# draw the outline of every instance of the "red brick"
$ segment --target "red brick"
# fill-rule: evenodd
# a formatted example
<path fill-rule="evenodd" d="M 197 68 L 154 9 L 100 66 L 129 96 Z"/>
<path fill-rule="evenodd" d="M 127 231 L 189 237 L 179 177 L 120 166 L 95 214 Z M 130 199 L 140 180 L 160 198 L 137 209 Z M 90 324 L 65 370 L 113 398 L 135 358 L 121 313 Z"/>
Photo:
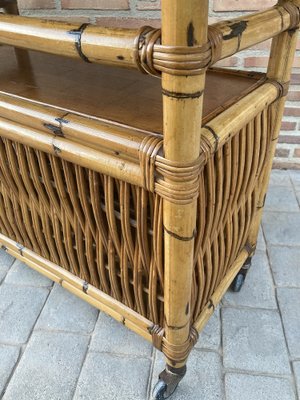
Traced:
<path fill-rule="evenodd" d="M 159 28 L 161 25 L 161 21 L 157 19 L 151 19 L 129 18 L 107 17 L 100 17 L 96 18 L 96 23 L 102 26 L 115 28 L 113 27 L 126 28 L 138 28 L 142 26 L 151 26 L 155 28 Z"/>
<path fill-rule="evenodd" d="M 300 136 L 288 135 L 280 135 L 279 138 L 279 143 L 286 144 L 300 144 Z"/>
<path fill-rule="evenodd" d="M 55 0 L 19 0 L 18 3 L 20 9 L 54 9 L 55 7 Z"/>
<path fill-rule="evenodd" d="M 298 73 L 294 71 L 291 76 L 291 84 L 296 85 L 300 85 L 300 73 Z"/>
<path fill-rule="evenodd" d="M 242 0 L 244 1 L 238 0 L 214 0 L 213 5 L 214 12 L 215 11 L 226 11 L 224 12 L 233 11 L 252 11 L 259 10 L 265 8 L 271 7 L 277 3 L 276 1 L 272 0 L 264 0 L 263 2 L 260 0 Z"/>
<path fill-rule="evenodd" d="M 139 0 L 137 4 L 137 9 L 140 10 L 160 10 L 161 6 L 161 0 L 151 0 L 149 1 Z"/>
<path fill-rule="evenodd" d="M 244 60 L 244 66 L 247 67 L 267 67 L 268 63 L 268 57 L 246 57 Z"/>
<path fill-rule="evenodd" d="M 239 58 L 237 57 L 231 57 L 220 61 L 215 64 L 216 67 L 233 67 L 237 65 L 238 64 Z"/>
<path fill-rule="evenodd" d="M 300 101 L 300 91 L 289 91 L 288 96 L 289 97 L 287 97 L 289 101 Z"/>
<path fill-rule="evenodd" d="M 277 148 L 276 150 L 275 157 L 286 158 L 290 157 L 289 156 L 289 149 L 283 149 Z"/>
<path fill-rule="evenodd" d="M 272 168 L 275 169 L 282 169 L 280 170 L 292 169 L 299 170 L 300 168 L 300 163 L 298 162 L 285 162 L 279 161 L 281 162 L 276 161 L 276 159 L 274 160 Z"/>
<path fill-rule="evenodd" d="M 296 122 L 284 121 L 283 121 L 281 126 L 281 130 L 288 131 L 295 130 L 296 128 L 296 124 L 297 126 Z M 300 140 L 300 137 L 299 138 Z"/>
<path fill-rule="evenodd" d="M 127 0 L 87 0 L 81 1 L 83 0 L 62 0 L 62 8 L 65 9 L 79 9 L 102 10 L 106 9 L 111 10 L 129 9 L 129 1 Z"/>
<path fill-rule="evenodd" d="M 255 56 L 251 57 L 247 57 L 244 59 L 244 63 L 245 67 L 267 67 L 269 58 L 264 56 L 260 57 L 262 56 L 254 57 Z M 294 63 L 294 67 L 299 69 L 300 65 L 300 57 L 295 57 Z"/>
<path fill-rule="evenodd" d="M 294 154 L 293 157 L 298 158 L 300 158 L 300 148 L 298 148 L 294 150 Z"/>
<path fill-rule="evenodd" d="M 299 117 L 300 117 L 300 107 L 286 107 L 284 113 L 284 115 L 288 116 Z"/>

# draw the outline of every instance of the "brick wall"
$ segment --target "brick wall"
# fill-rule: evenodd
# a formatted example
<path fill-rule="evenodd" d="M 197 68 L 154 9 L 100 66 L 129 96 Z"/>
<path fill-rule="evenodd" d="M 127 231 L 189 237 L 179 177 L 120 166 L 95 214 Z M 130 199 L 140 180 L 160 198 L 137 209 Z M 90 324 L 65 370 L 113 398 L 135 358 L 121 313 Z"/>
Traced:
<path fill-rule="evenodd" d="M 102 24 L 108 26 L 135 27 L 146 24 L 159 27 L 160 9 L 160 0 L 34 0 L 19 0 L 19 4 L 23 14 L 62 19 Z M 300 41 L 299 39 L 297 56 L 295 60 L 295 67 L 292 79 L 291 89 L 289 95 L 274 165 L 281 168 L 300 168 Z M 220 19 L 227 19 L 265 7 L 269 7 L 275 4 L 275 0 L 210 0 L 210 22 L 214 22 Z M 263 43 L 240 53 L 233 57 L 222 62 L 223 66 L 260 70 L 265 70 L 270 43 Z"/>

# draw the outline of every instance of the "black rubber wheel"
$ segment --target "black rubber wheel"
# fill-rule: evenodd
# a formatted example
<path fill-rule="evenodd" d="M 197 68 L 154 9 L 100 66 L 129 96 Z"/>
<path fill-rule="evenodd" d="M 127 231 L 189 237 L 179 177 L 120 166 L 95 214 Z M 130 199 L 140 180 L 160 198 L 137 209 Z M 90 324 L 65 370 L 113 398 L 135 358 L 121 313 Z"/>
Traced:
<path fill-rule="evenodd" d="M 241 273 L 239 273 L 234 280 L 231 286 L 231 290 L 236 293 L 240 292 L 244 284 L 245 280 L 245 275 Z"/>
<path fill-rule="evenodd" d="M 168 398 L 166 397 L 165 396 L 165 395 L 167 391 L 167 385 L 163 380 L 159 380 L 155 386 L 153 392 L 152 396 L 152 400 L 163 400 Z"/>

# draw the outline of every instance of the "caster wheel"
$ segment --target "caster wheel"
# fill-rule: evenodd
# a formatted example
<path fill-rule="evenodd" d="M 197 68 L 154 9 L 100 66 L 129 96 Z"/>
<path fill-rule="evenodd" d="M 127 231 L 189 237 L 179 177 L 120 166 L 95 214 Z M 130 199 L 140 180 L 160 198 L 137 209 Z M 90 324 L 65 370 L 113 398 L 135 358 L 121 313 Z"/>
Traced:
<path fill-rule="evenodd" d="M 159 375 L 159 380 L 154 388 L 152 396 L 152 400 L 161 400 L 168 399 L 175 391 L 179 383 L 183 378 L 186 372 L 186 366 L 176 369 L 172 368 L 167 365 L 165 370 Z"/>
<path fill-rule="evenodd" d="M 245 274 L 241 273 L 239 273 L 234 280 L 231 287 L 232 291 L 236 293 L 240 292 L 244 284 L 245 280 Z"/>
<path fill-rule="evenodd" d="M 164 381 L 160 380 L 159 380 L 155 386 L 153 391 L 152 400 L 162 400 L 167 399 L 167 393 L 166 395 L 167 389 L 167 385 Z"/>

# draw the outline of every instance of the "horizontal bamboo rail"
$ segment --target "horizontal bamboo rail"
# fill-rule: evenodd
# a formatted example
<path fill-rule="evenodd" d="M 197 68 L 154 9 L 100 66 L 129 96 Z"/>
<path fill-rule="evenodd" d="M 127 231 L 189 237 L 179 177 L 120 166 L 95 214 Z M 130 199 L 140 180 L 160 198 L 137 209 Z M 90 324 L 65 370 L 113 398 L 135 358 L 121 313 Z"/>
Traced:
<path fill-rule="evenodd" d="M 160 138 L 160 136 L 147 131 L 126 126 L 116 122 L 103 119 L 95 118 L 52 106 L 51 107 L 16 96 L 6 94 L 0 91 L 0 117 L 46 133 L 50 133 L 101 151 L 111 152 L 111 150 L 121 158 L 130 159 L 136 162 L 139 158 L 139 153 L 143 142 L 148 136 Z"/>
<path fill-rule="evenodd" d="M 278 88 L 273 84 L 267 82 L 244 97 L 235 104 L 217 116 L 205 125 L 202 129 L 202 139 L 205 144 L 205 150 L 203 150 L 202 157 L 207 158 L 209 154 L 213 154 L 237 133 L 259 113 L 265 108 L 271 104 L 279 97 Z"/>
<path fill-rule="evenodd" d="M 148 167 L 148 161 L 162 146 L 162 136 L 113 122 L 90 117 L 34 102 L 0 92 L 0 132 L 1 136 L 18 142 L 59 157 L 67 161 L 74 162 L 79 165 L 141 187 L 148 188 L 146 178 L 151 181 L 155 178 L 153 173 L 145 175 L 145 171 Z"/>
<path fill-rule="evenodd" d="M 153 323 L 115 299 L 83 281 L 71 273 L 40 256 L 28 249 L 20 245 L 2 234 L 0 234 L 0 246 L 9 254 L 23 262 L 33 269 L 55 282 L 74 294 L 100 310 L 103 311 L 133 331 L 137 333 L 152 343 L 152 338 L 151 331 L 153 327 Z"/>
<path fill-rule="evenodd" d="M 67 161 L 75 163 L 79 165 L 124 181 L 142 187 L 144 186 L 144 181 L 143 172 L 139 164 L 131 161 L 121 159 L 120 157 L 95 150 L 91 148 L 66 139 L 62 137 L 56 136 L 32 129 L 5 119 L 0 118 L 0 133 L 2 137 L 21 143 L 36 149 L 62 158 Z"/>
<path fill-rule="evenodd" d="M 218 60 L 222 59 L 257 44 L 272 38 L 280 33 L 289 29 L 294 26 L 294 18 L 282 5 L 276 5 L 276 6 L 261 12 L 235 18 L 228 21 L 222 21 L 212 25 L 215 30 L 221 32 L 222 40 L 220 47 Z M 293 12 L 299 14 L 299 10 L 293 7 Z"/>
<path fill-rule="evenodd" d="M 27 49 L 40 51 L 52 54 L 62 55 L 74 58 L 83 59 L 84 61 L 129 67 L 135 67 L 135 39 L 137 34 L 137 30 L 121 29 L 111 29 L 85 24 L 81 26 L 64 22 L 48 21 L 35 18 L 17 16 L 5 14 L 0 14 L 0 43 Z"/>
<path fill-rule="evenodd" d="M 209 29 L 208 42 L 201 46 L 183 46 L 179 47 L 161 45 L 161 31 L 147 26 L 140 29 L 122 29 L 98 27 L 87 24 L 77 25 L 64 22 L 49 21 L 33 18 L 2 14 L 0 16 L 0 43 L 26 49 L 33 50 L 80 59 L 84 61 L 136 69 L 155 75 L 159 75 L 163 72 L 178 75 L 193 75 L 200 74 L 210 65 L 237 52 L 269 39 L 287 30 L 295 27 L 299 21 L 299 9 L 289 2 L 289 6 L 283 5 L 278 5 L 264 11 L 211 25 Z"/>
<path fill-rule="evenodd" d="M 75 162 L 79 165 L 147 189 L 151 191 L 159 191 L 159 187 L 154 182 L 161 182 L 161 175 L 156 176 L 155 172 L 164 160 L 161 156 L 157 158 L 163 143 L 163 136 L 108 121 L 89 117 L 54 107 L 50 107 L 11 95 L 0 93 L 0 134 L 4 137 L 57 156 L 68 161 Z M 218 149 L 246 124 L 267 106 L 273 102 L 279 95 L 277 86 L 267 81 L 207 123 L 202 129 L 202 146 L 200 162 L 205 160 Z M 192 175 L 193 183 L 195 177 Z"/>

